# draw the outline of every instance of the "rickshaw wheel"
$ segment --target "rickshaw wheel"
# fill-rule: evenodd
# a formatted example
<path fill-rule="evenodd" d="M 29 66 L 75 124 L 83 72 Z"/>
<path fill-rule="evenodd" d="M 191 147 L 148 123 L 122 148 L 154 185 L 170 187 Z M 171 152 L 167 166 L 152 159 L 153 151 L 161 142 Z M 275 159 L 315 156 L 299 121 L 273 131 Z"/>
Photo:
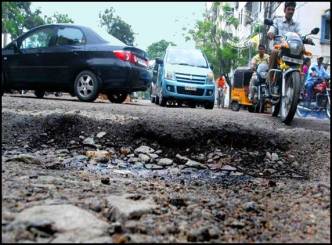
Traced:
<path fill-rule="evenodd" d="M 231 109 L 234 111 L 239 111 L 240 109 L 240 105 L 237 101 L 233 101 L 231 104 Z"/>
<path fill-rule="evenodd" d="M 248 111 L 251 113 L 255 112 L 255 107 L 253 106 L 248 106 Z"/>

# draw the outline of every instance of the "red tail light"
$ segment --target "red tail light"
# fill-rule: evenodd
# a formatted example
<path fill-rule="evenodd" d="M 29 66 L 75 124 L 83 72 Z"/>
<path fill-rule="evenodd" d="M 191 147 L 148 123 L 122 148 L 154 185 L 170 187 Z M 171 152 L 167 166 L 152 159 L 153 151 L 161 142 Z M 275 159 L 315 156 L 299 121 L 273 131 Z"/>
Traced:
<path fill-rule="evenodd" d="M 130 62 L 131 63 L 136 64 L 138 60 L 136 56 L 137 55 L 135 55 L 129 51 L 120 50 L 117 50 L 113 51 L 113 52 L 117 58 L 121 60 Z"/>

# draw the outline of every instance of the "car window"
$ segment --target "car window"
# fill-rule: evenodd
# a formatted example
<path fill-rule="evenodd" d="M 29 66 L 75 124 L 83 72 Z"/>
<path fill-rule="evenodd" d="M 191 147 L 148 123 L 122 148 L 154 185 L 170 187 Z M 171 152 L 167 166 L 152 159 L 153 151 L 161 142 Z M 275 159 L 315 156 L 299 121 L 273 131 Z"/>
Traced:
<path fill-rule="evenodd" d="M 186 65 L 191 66 L 207 68 L 207 62 L 205 58 L 201 52 L 198 50 L 174 49 L 168 51 L 167 56 L 166 62 L 170 64 Z"/>
<path fill-rule="evenodd" d="M 50 42 L 54 33 L 54 30 L 51 28 L 46 28 L 48 29 L 44 29 L 34 32 L 30 35 L 23 39 L 22 42 L 20 49 L 25 49 L 42 48 L 46 48 L 50 46 Z"/>
<path fill-rule="evenodd" d="M 81 30 L 80 30 L 76 28 L 66 27 L 58 30 L 56 45 L 58 46 L 65 45 L 77 45 L 84 44 L 85 42 L 84 36 Z"/>

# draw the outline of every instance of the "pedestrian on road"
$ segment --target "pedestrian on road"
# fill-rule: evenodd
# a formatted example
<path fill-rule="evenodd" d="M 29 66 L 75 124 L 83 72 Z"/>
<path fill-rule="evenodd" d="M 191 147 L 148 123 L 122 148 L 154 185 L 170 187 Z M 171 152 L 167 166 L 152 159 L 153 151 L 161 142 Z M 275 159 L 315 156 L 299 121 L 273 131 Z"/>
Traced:
<path fill-rule="evenodd" d="M 224 96 L 226 91 L 226 87 L 225 85 L 226 81 L 225 77 L 223 73 L 222 72 L 217 80 L 217 86 L 218 90 L 217 103 L 218 108 L 224 108 Z"/>

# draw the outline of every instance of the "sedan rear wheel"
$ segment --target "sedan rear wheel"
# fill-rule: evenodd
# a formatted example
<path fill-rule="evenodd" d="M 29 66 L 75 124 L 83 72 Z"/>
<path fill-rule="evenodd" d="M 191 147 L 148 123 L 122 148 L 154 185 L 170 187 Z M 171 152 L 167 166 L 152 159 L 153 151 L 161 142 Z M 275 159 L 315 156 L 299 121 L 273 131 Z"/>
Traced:
<path fill-rule="evenodd" d="M 128 95 L 128 93 L 122 92 L 119 92 L 115 93 L 109 93 L 107 94 L 108 98 L 111 101 L 109 102 L 116 103 L 123 103 L 126 99 Z"/>
<path fill-rule="evenodd" d="M 81 71 L 76 78 L 74 86 L 74 90 L 76 95 L 80 101 L 88 102 L 92 102 L 95 101 L 98 96 L 99 90 L 99 83 L 97 78 L 92 72 L 88 71 Z"/>

